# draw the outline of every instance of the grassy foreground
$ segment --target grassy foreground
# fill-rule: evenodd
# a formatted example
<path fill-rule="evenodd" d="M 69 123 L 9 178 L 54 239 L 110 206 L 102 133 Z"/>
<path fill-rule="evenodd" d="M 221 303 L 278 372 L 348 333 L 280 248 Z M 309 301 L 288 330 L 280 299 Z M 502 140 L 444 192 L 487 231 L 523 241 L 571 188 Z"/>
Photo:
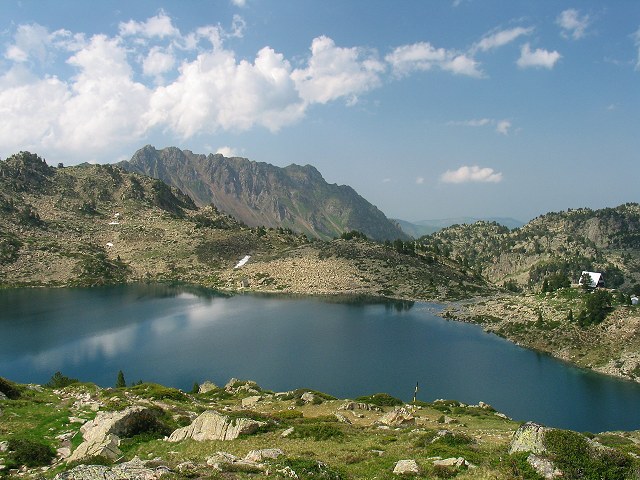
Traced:
<path fill-rule="evenodd" d="M 0 404 L 0 478 L 50 478 L 77 465 L 64 460 L 56 450 L 65 446 L 72 451 L 81 443 L 81 424 L 96 417 L 96 411 L 118 411 L 136 404 L 151 407 L 159 421 L 137 427 L 137 433 L 120 441 L 121 457 L 113 461 L 98 457 L 82 460 L 86 464 L 122 463 L 137 456 L 151 467 L 162 467 L 162 479 L 195 478 L 218 479 L 271 478 L 391 479 L 399 477 L 392 472 L 397 461 L 405 459 L 414 459 L 420 468 L 419 478 L 502 479 L 541 479 L 526 462 L 527 454 L 508 454 L 511 438 L 520 425 L 486 405 L 469 406 L 453 401 L 418 402 L 404 407 L 415 417 L 415 422 L 404 428 L 381 425 L 381 417 L 402 403 L 384 394 L 355 399 L 363 406 L 354 410 L 339 409 L 346 403 L 329 395 L 304 389 L 276 394 L 262 389 L 253 383 L 237 382 L 226 388 L 212 387 L 207 393 L 187 393 L 155 384 L 105 389 L 86 383 L 75 383 L 59 388 L 16 384 L 0 378 L 0 389 L 5 395 Z M 204 410 L 215 410 L 235 418 L 250 418 L 266 422 L 256 433 L 228 441 L 195 441 L 191 439 L 170 443 L 164 439 L 171 431 L 188 424 Z M 639 478 L 640 432 L 614 432 L 591 436 L 598 444 L 613 447 L 615 468 L 595 471 L 597 476 L 582 476 L 586 470 L 566 470 L 565 478 Z M 208 460 L 218 452 L 225 452 L 243 458 L 250 450 L 280 448 L 285 455 L 267 462 L 266 472 L 237 465 L 228 465 L 216 470 Z M 554 453 L 554 460 L 591 461 L 577 446 Z M 469 466 L 434 466 L 434 460 L 463 457 Z M 64 385 L 66 377 L 58 376 L 55 383 Z M 283 433 L 292 427 L 294 431 L 284 438 Z"/>

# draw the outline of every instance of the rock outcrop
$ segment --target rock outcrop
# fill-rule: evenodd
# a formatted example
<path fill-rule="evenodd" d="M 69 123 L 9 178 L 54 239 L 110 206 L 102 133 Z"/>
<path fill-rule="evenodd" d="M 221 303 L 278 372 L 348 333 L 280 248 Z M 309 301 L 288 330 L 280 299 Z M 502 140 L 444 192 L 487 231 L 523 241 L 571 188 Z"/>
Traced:
<path fill-rule="evenodd" d="M 112 466 L 90 465 L 79 465 L 68 471 L 59 474 L 55 476 L 55 480 L 156 480 L 169 471 L 166 467 L 161 467 L 153 469 L 148 467 L 136 456 L 133 460 L 120 464 Z"/>
<path fill-rule="evenodd" d="M 546 453 L 546 448 L 544 445 L 544 436 L 550 429 L 534 422 L 527 422 L 519 427 L 517 431 L 514 434 L 511 441 L 509 451 L 510 454 L 517 452 L 530 452 L 536 454 Z"/>
<path fill-rule="evenodd" d="M 255 433 L 265 423 L 246 418 L 231 418 L 215 411 L 210 410 L 204 412 L 193 421 L 189 426 L 177 429 L 169 436 L 168 441 L 173 442 L 178 442 L 190 438 L 197 441 L 212 440 L 232 440 L 238 438 L 239 435 Z"/>
<path fill-rule="evenodd" d="M 397 475 L 410 476 L 415 476 L 420 474 L 420 470 L 419 466 L 416 461 L 411 459 L 405 460 L 400 460 L 395 464 L 394 468 L 393 473 Z"/>
<path fill-rule="evenodd" d="M 119 449 L 120 437 L 125 437 L 140 433 L 142 425 L 151 426 L 157 422 L 156 413 L 147 407 L 136 406 L 117 412 L 99 412 L 94 420 L 86 422 L 80 429 L 84 440 L 68 458 L 68 462 L 77 461 L 94 456 L 102 456 L 114 460 L 122 454 Z"/>
<path fill-rule="evenodd" d="M 404 407 L 400 407 L 382 416 L 379 421 L 383 424 L 392 427 L 406 427 L 411 426 L 416 424 L 415 417 Z"/>

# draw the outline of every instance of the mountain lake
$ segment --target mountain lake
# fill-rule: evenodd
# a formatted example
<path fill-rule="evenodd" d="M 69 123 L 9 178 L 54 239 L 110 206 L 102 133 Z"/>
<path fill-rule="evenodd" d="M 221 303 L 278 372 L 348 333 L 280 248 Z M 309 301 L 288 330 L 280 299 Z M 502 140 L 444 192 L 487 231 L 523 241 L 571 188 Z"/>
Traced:
<path fill-rule="evenodd" d="M 516 420 L 532 420 L 551 426 L 591 432 L 640 429 L 640 384 L 619 380 L 574 367 L 549 357 L 517 346 L 474 325 L 445 320 L 434 315 L 440 307 L 434 304 L 338 298 L 243 295 L 227 296 L 199 288 L 159 285 L 127 285 L 100 288 L 24 289 L 0 290 L 0 376 L 22 383 L 46 383 L 55 372 L 108 387 L 114 385 L 118 370 L 122 370 L 128 383 L 143 380 L 188 390 L 197 382 L 208 380 L 223 386 L 230 377 L 255 380 L 262 388 L 277 391 L 306 388 L 322 391 L 343 399 L 383 391 L 410 402 L 417 381 L 419 400 L 452 399 L 474 404 L 483 401 Z"/>

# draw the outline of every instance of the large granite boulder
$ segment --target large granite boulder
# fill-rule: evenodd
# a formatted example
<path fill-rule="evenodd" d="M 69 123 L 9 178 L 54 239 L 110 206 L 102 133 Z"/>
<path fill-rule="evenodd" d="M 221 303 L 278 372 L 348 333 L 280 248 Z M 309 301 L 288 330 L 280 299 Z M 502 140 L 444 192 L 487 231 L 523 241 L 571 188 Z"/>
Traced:
<path fill-rule="evenodd" d="M 246 418 L 233 418 L 215 411 L 210 410 L 204 412 L 193 421 L 189 426 L 177 429 L 169 436 L 168 441 L 175 442 L 190 438 L 197 441 L 212 440 L 232 440 L 238 438 L 238 435 L 255 433 L 265 423 Z"/>
<path fill-rule="evenodd" d="M 198 393 L 201 394 L 205 394 L 211 391 L 218 389 L 218 386 L 213 383 L 214 382 L 208 381 L 206 381 L 198 386 Z"/>
<path fill-rule="evenodd" d="M 417 424 L 415 418 L 405 407 L 400 407 L 384 415 L 380 419 L 380 423 L 392 427 L 406 427 Z"/>
<path fill-rule="evenodd" d="M 519 427 L 513 436 L 510 445 L 509 453 L 511 454 L 517 452 L 529 452 L 537 454 L 541 454 L 546 452 L 546 448 L 544 445 L 544 436 L 550 429 L 534 422 L 527 422 Z"/>
<path fill-rule="evenodd" d="M 85 423 L 80 429 L 84 440 L 68 458 L 68 462 L 77 461 L 94 456 L 102 456 L 114 460 L 122 454 L 119 449 L 120 437 L 128 437 L 143 432 L 143 426 L 149 427 L 157 423 L 157 413 L 149 408 L 140 406 L 133 406 L 117 412 L 99 412 L 94 419 Z"/>

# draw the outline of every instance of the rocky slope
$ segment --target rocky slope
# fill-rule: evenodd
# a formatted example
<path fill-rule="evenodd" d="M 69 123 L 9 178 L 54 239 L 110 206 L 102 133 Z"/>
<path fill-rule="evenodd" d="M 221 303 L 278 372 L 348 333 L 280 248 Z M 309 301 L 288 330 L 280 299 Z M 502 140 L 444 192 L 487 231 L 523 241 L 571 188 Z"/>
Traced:
<path fill-rule="evenodd" d="M 382 393 L 343 401 L 327 394 L 306 389 L 283 392 L 267 391 L 251 381 L 230 380 L 223 388 L 206 381 L 189 393 L 151 383 L 119 388 L 102 388 L 89 383 L 78 383 L 57 372 L 48 386 L 18 385 L 0 377 L 0 406 L 4 418 L 0 424 L 0 478 L 75 480 L 112 479 L 253 479 L 266 478 L 311 480 L 419 478 L 497 479 L 586 478 L 633 479 L 640 464 L 640 432 L 608 432 L 587 437 L 575 432 L 552 429 L 531 422 L 521 425 L 482 402 L 470 406 L 450 399 L 408 404 Z"/>
<path fill-rule="evenodd" d="M 421 243 L 431 250 L 449 255 L 476 271 L 480 271 L 492 282 L 500 284 L 512 280 L 521 286 L 539 289 L 546 277 L 555 274 L 562 274 L 576 284 L 582 270 L 604 272 L 606 285 L 613 288 L 621 287 L 627 290 L 640 289 L 640 204 L 630 203 L 616 207 L 598 210 L 580 209 L 540 216 L 519 229 L 512 230 L 492 222 L 456 225 L 421 239 Z"/>
<path fill-rule="evenodd" d="M 159 180 L 126 171 L 111 165 L 82 165 L 75 167 L 51 168 L 38 155 L 23 152 L 0 162 L 0 286 L 49 286 L 82 285 L 143 281 L 180 281 L 221 289 L 303 293 L 384 295 L 420 299 L 462 298 L 471 292 L 486 293 L 493 291 L 484 281 L 462 272 L 457 264 L 448 259 L 411 252 L 359 238 L 340 239 L 329 242 L 312 241 L 287 229 L 248 228 L 211 206 L 198 208 L 188 196 Z M 235 266 L 244 256 L 250 256 L 250 261 L 239 269 Z"/>
<path fill-rule="evenodd" d="M 136 152 L 130 160 L 118 164 L 126 170 L 158 178 L 190 195 L 199 206 L 214 204 L 221 211 L 252 227 L 289 228 L 297 232 L 324 239 L 330 239 L 352 230 L 357 230 L 376 240 L 407 238 L 398 225 L 387 219 L 383 213 L 360 196 L 349 186 L 328 184 L 314 167 L 293 164 L 283 168 L 238 157 L 228 158 L 218 154 L 203 155 L 172 147 L 158 150 L 148 145 Z"/>

